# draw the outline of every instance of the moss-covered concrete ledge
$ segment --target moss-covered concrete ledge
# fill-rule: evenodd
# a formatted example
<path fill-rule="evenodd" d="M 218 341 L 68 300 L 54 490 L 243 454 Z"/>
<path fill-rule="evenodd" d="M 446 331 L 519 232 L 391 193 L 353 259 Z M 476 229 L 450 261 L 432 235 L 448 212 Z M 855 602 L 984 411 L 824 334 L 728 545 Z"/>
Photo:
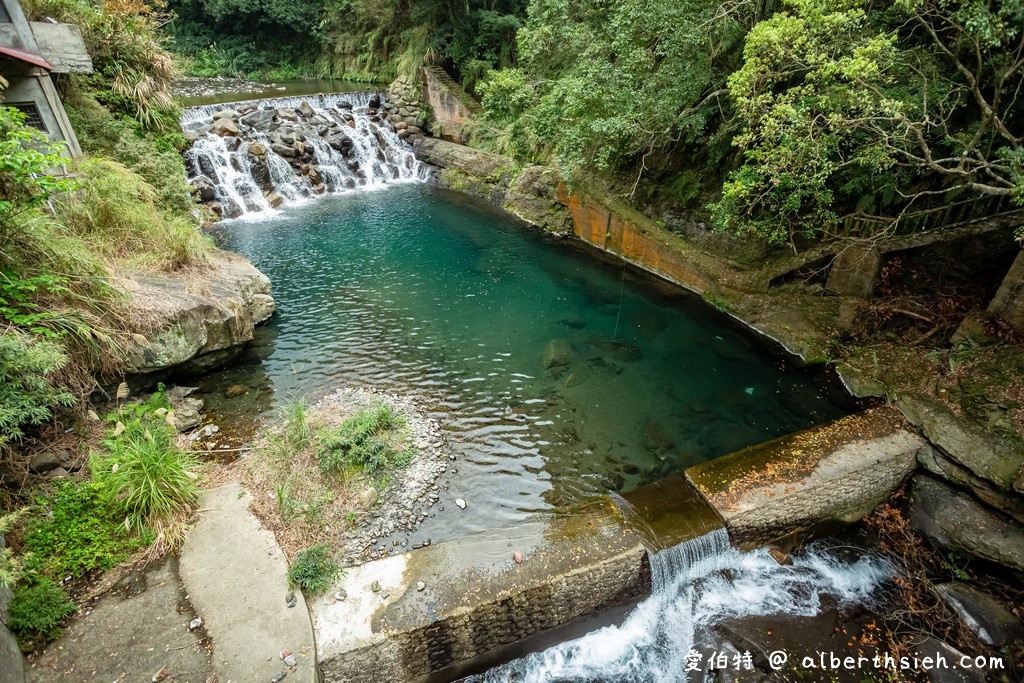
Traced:
<path fill-rule="evenodd" d="M 217 250 L 208 256 L 206 265 L 175 273 L 141 273 L 119 279 L 118 284 L 131 296 L 131 306 L 139 312 L 134 317 L 142 321 L 149 332 L 132 335 L 133 342 L 128 351 L 127 372 L 139 374 L 180 367 L 190 372 L 203 372 L 231 360 L 253 336 L 255 326 L 269 318 L 275 310 L 275 303 L 270 294 L 271 284 L 268 278 L 246 259 L 232 252 Z"/>
<path fill-rule="evenodd" d="M 588 510 L 433 545 L 357 566 L 329 593 L 313 605 L 318 656 L 325 683 L 349 682 L 451 680 L 583 632 L 565 632 L 582 620 L 633 604 L 650 592 L 650 572 L 645 549 L 638 536 L 625 527 L 611 503 L 606 498 Z M 343 601 L 334 597 L 339 589 L 348 595 Z"/>
<path fill-rule="evenodd" d="M 900 412 L 890 405 L 858 413 L 833 422 L 755 446 L 688 469 L 685 475 L 722 517 L 735 545 L 748 549 L 802 534 L 830 524 L 849 524 L 860 520 L 891 495 L 914 470 L 919 455 L 930 448 L 924 440 L 912 432 Z"/>

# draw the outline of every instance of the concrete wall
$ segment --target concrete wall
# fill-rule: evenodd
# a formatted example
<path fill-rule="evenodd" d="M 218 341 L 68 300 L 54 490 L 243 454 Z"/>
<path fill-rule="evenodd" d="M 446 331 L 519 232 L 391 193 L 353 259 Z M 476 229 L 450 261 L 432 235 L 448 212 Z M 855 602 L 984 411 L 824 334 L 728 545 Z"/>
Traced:
<path fill-rule="evenodd" d="M 73 24 L 41 22 L 30 22 L 30 27 L 38 47 L 38 52 L 43 55 L 53 68 L 53 73 L 91 73 L 93 69 L 92 59 L 86 49 L 79 27 Z"/>
<path fill-rule="evenodd" d="M 450 541 L 368 563 L 352 569 L 340 585 L 349 595 L 343 602 L 329 596 L 314 604 L 318 657 L 325 683 L 351 682 L 451 680 L 527 653 L 531 646 L 538 649 L 564 638 L 563 629 L 594 616 L 633 604 L 650 592 L 650 573 L 645 550 L 638 537 L 625 528 L 607 500 L 600 509 Z M 522 552 L 522 563 L 515 562 L 515 552 Z M 370 588 L 375 580 L 380 585 L 377 593 Z"/>
<path fill-rule="evenodd" d="M 919 454 L 930 446 L 912 430 L 896 407 L 885 406 L 849 416 L 836 421 L 746 449 L 688 469 L 685 474 L 708 502 L 722 515 L 733 543 L 743 548 L 753 548 L 834 525 L 847 524 L 860 520 L 890 496 L 915 468 Z"/>
<path fill-rule="evenodd" d="M 465 129 L 472 121 L 476 112 L 471 109 L 470 98 L 442 69 L 435 67 L 425 67 L 422 72 L 428 103 L 432 111 L 434 120 L 433 127 L 434 134 L 446 140 L 457 142 L 465 142 Z"/>

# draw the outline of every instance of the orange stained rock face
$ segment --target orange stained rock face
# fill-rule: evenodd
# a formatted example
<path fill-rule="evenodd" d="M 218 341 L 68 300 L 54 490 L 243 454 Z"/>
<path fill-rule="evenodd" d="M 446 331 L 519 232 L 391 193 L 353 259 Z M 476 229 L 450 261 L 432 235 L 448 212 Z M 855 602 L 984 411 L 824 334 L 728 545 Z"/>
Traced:
<path fill-rule="evenodd" d="M 709 283 L 706 277 L 668 245 L 648 234 L 639 226 L 627 219 L 623 219 L 609 209 L 581 192 L 570 192 L 560 184 L 556 196 L 557 200 L 567 206 L 572 216 L 575 234 L 582 240 L 601 249 L 620 256 L 629 261 L 674 282 L 699 293 L 708 289 Z"/>

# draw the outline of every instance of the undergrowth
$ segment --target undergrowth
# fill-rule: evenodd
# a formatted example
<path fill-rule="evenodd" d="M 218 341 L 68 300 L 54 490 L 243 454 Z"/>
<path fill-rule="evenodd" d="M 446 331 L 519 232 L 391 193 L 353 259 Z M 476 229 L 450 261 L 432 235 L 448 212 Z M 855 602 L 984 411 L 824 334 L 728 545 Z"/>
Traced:
<path fill-rule="evenodd" d="M 16 586 L 10 608 L 19 620 L 10 624 L 24 650 L 31 650 L 60 635 L 59 622 L 75 610 L 63 587 L 91 578 L 95 572 L 111 569 L 144 551 L 143 558 L 157 557 L 180 542 L 187 518 L 197 500 L 195 456 L 180 451 L 174 444 L 173 412 L 161 390 L 145 401 L 125 404 L 109 416 L 102 450 L 90 455 L 91 480 L 59 480 L 37 490 L 30 504 L 15 515 L 16 525 L 7 517 L 0 519 L 0 526 L 14 526 L 15 552 L 0 553 L 0 582 Z"/>
<path fill-rule="evenodd" d="M 272 529 L 290 557 L 302 549 L 336 540 L 339 533 L 354 526 L 375 504 L 390 475 L 409 464 L 414 454 L 405 417 L 383 401 L 357 410 L 342 410 L 340 414 L 320 408 L 312 408 L 302 400 L 283 406 L 279 426 L 264 436 L 247 460 L 244 483 L 253 493 L 253 510 L 268 528 Z"/>
<path fill-rule="evenodd" d="M 9 608 L 7 624 L 17 637 L 22 650 L 28 652 L 51 640 L 58 638 L 62 634 L 61 622 L 75 612 L 77 608 L 61 587 L 51 580 L 47 578 L 30 585 L 21 586 L 15 589 Z"/>
<path fill-rule="evenodd" d="M 141 533 L 152 528 L 159 535 L 179 527 L 197 501 L 198 489 L 196 483 L 198 462 L 194 455 L 179 450 L 175 444 L 176 430 L 173 425 L 173 413 L 163 393 L 157 391 L 147 402 L 127 404 L 106 419 L 111 425 L 102 442 L 104 450 L 90 455 L 90 467 L 94 482 L 102 489 L 109 504 L 123 515 L 123 526 Z"/>
<path fill-rule="evenodd" d="M 334 582 L 346 574 L 333 558 L 331 545 L 325 544 L 318 544 L 309 548 L 299 551 L 289 571 L 288 576 L 290 586 L 300 588 L 307 596 L 315 596 L 323 593 L 329 589 Z"/>
<path fill-rule="evenodd" d="M 388 467 L 405 467 L 412 459 L 412 451 L 401 447 L 405 424 L 404 418 L 394 412 L 390 405 L 379 402 L 362 410 L 336 427 L 322 429 L 317 435 L 317 457 L 321 470 L 326 474 L 335 474 L 347 467 L 356 467 L 370 474 L 375 474 Z"/>

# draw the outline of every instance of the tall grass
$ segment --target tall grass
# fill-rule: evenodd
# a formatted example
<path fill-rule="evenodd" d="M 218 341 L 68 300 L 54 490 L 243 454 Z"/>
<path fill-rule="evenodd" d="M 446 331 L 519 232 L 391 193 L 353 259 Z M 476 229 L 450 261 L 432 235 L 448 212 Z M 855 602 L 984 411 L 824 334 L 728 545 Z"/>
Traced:
<path fill-rule="evenodd" d="M 400 415 L 396 414 L 388 403 L 378 402 L 363 410 L 334 428 L 322 430 L 317 436 L 317 458 L 321 471 L 326 474 L 339 473 L 349 466 L 355 466 L 371 474 L 390 466 L 405 466 L 411 458 L 411 453 L 401 447 L 401 441 L 405 434 L 405 419 Z"/>
<path fill-rule="evenodd" d="M 196 227 L 181 217 L 166 214 L 160 210 L 154 188 L 140 176 L 119 163 L 103 159 L 89 159 L 76 163 L 72 169 L 79 176 L 80 188 L 75 194 L 59 197 L 53 203 L 56 217 L 75 235 L 87 240 L 93 251 L 110 261 L 115 259 L 137 265 L 152 265 L 168 271 L 202 262 L 204 255 L 210 248 L 209 240 Z"/>
<path fill-rule="evenodd" d="M 108 498 L 125 516 L 125 526 L 140 531 L 149 528 L 162 530 L 179 521 L 197 503 L 198 489 L 196 483 L 198 462 L 192 454 L 179 450 L 174 443 L 176 431 L 169 423 L 170 417 L 166 407 L 153 408 L 152 403 L 126 407 L 110 418 L 114 424 L 103 441 L 105 452 L 93 453 L 89 465 L 95 480 Z"/>

